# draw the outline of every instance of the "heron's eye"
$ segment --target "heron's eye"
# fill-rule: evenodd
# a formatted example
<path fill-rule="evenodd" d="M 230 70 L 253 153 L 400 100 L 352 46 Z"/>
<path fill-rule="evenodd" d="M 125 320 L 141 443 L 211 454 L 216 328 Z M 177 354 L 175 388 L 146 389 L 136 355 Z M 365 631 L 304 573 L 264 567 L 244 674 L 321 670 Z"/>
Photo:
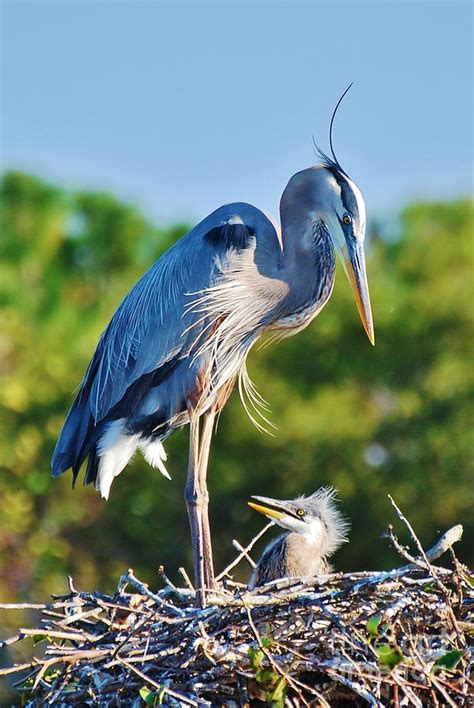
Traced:
<path fill-rule="evenodd" d="M 351 216 L 347 213 L 345 213 L 342 218 L 342 220 L 344 224 L 349 225 L 352 221 L 352 220 Z"/>
<path fill-rule="evenodd" d="M 305 516 L 305 510 L 301 508 L 298 508 L 296 512 L 298 516 L 302 516 L 301 517 Z"/>

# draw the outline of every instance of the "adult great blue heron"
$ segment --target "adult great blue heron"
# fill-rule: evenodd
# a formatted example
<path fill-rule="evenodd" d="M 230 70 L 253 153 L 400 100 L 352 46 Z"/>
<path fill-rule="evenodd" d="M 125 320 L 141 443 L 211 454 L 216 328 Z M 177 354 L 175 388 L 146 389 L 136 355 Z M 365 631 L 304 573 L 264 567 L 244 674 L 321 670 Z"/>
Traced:
<path fill-rule="evenodd" d="M 308 497 L 300 496 L 293 500 L 283 501 L 256 496 L 252 497 L 256 502 L 248 502 L 249 506 L 270 518 L 287 531 L 268 545 L 254 571 L 249 584 L 249 590 L 282 577 L 305 576 L 309 577 L 327 574 L 331 570 L 327 560 L 346 539 L 348 524 L 335 506 L 336 491 L 326 486 Z"/>
<path fill-rule="evenodd" d="M 335 251 L 339 254 L 353 289 L 361 319 L 371 343 L 375 343 L 364 256 L 365 206 L 360 190 L 341 167 L 333 151 L 330 128 L 331 158 L 320 151 L 321 162 L 294 175 L 286 186 L 280 202 L 281 228 L 259 209 L 246 203 L 231 203 L 214 211 L 163 254 L 128 293 L 101 337 L 64 424 L 52 458 L 52 472 L 55 477 L 71 467 L 75 482 L 83 462 L 88 458 L 85 483 L 92 482 L 106 500 L 112 484 L 138 448 L 149 463 L 167 477 L 163 441 L 176 429 L 190 423 L 189 463 L 185 494 L 191 529 L 196 584 L 203 602 L 204 589 L 214 585 L 206 478 L 210 444 L 215 417 L 227 401 L 238 376 L 242 399 L 245 393 L 255 402 L 256 394 L 246 372 L 246 357 L 257 339 L 266 331 L 277 330 L 284 336 L 301 330 L 319 313 L 331 295 L 335 274 Z M 339 101 L 331 119 L 331 127 Z"/>

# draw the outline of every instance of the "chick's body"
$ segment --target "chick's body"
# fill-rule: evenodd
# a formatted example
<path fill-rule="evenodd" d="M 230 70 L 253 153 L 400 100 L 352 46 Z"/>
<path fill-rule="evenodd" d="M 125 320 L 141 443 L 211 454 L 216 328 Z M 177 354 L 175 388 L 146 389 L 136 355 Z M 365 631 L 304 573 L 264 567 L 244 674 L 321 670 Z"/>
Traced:
<path fill-rule="evenodd" d="M 249 585 L 251 589 L 282 577 L 288 577 L 315 576 L 327 574 L 331 568 L 328 562 L 320 555 L 321 547 L 315 540 L 303 537 L 299 534 L 293 532 L 286 534 L 282 534 L 273 541 L 265 550 L 252 575 Z"/>
<path fill-rule="evenodd" d="M 254 571 L 249 583 L 249 590 L 282 577 L 311 577 L 324 575 L 332 571 L 327 559 L 346 539 L 348 524 L 336 507 L 335 499 L 336 493 L 332 488 L 322 488 L 309 497 L 299 497 L 293 500 L 280 501 L 263 497 L 254 497 L 259 503 L 250 502 L 250 506 L 273 520 L 288 531 L 278 537 L 267 546 Z"/>

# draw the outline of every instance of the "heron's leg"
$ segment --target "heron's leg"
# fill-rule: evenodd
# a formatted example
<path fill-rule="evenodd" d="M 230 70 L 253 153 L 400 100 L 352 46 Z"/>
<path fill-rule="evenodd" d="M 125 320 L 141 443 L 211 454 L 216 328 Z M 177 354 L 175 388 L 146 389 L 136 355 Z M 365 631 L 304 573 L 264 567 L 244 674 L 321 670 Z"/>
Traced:
<path fill-rule="evenodd" d="M 191 414 L 190 425 L 190 435 L 188 469 L 185 491 L 185 497 L 191 532 L 194 569 L 194 578 L 197 594 L 197 601 L 200 606 L 205 606 L 204 545 L 201 508 L 202 504 L 202 497 L 200 488 L 199 467 L 199 417 Z"/>
<path fill-rule="evenodd" d="M 216 414 L 215 410 L 212 409 L 202 415 L 202 421 L 199 450 L 199 486 L 202 502 L 200 507 L 201 517 L 201 525 L 203 536 L 203 549 L 204 575 L 206 588 L 211 588 L 215 587 L 215 582 L 213 562 L 212 545 L 208 512 L 209 506 L 209 496 L 207 486 L 207 472 L 213 431 Z"/>

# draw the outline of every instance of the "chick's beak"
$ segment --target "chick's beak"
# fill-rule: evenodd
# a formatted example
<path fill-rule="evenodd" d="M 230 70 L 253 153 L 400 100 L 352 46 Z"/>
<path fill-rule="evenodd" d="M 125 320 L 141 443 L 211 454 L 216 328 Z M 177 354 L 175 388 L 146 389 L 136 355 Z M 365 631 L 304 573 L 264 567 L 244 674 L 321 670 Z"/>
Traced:
<path fill-rule="evenodd" d="M 249 506 L 259 512 L 267 516 L 277 519 L 281 519 L 284 515 L 284 514 L 276 510 L 250 502 L 247 502 Z"/>
<path fill-rule="evenodd" d="M 277 519 L 281 519 L 285 514 L 278 510 L 269 506 L 264 505 L 252 502 L 248 502 L 248 506 L 257 511 L 269 517 Z M 257 497 L 254 498 L 258 499 Z"/>
<path fill-rule="evenodd" d="M 341 254 L 341 258 L 344 269 L 352 288 L 361 320 L 369 340 L 374 347 L 375 345 L 375 338 L 369 291 L 367 278 L 363 245 L 359 242 L 353 241 L 346 241 Z"/>

